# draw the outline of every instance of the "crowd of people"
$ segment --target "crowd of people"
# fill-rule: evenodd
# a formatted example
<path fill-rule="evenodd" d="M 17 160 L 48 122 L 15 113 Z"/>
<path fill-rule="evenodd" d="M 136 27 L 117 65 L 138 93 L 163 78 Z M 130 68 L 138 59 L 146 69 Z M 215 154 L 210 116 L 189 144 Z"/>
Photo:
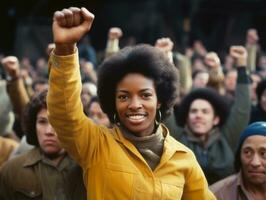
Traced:
<path fill-rule="evenodd" d="M 29 58 L 24 58 L 19 61 L 15 56 L 6 56 L 1 59 L 3 70 L 0 82 L 0 199 L 6 200 L 19 199 L 186 199 L 233 199 L 266 199 L 266 58 L 259 44 L 259 36 L 255 29 L 247 29 L 246 46 L 232 45 L 224 58 L 220 59 L 216 52 L 208 52 L 201 41 L 195 41 L 193 46 L 181 53 L 176 51 L 170 38 L 160 38 L 153 44 L 141 44 L 129 45 L 120 49 L 119 40 L 124 34 L 119 27 L 111 27 L 108 33 L 104 59 L 99 59 L 87 36 L 93 24 L 94 15 L 85 8 L 72 7 L 53 13 L 53 43 L 47 46 L 47 58 L 39 58 L 33 66 Z"/>

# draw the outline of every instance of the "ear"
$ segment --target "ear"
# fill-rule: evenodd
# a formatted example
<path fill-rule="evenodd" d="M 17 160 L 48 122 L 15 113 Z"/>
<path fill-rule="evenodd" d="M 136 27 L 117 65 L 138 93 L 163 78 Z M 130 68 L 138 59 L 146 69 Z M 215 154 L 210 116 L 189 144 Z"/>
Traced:
<path fill-rule="evenodd" d="M 160 109 L 161 107 L 161 103 L 158 102 L 157 105 L 157 109 Z"/>
<path fill-rule="evenodd" d="M 213 122 L 214 126 L 218 125 L 220 121 L 220 117 L 216 116 L 215 115 Z"/>

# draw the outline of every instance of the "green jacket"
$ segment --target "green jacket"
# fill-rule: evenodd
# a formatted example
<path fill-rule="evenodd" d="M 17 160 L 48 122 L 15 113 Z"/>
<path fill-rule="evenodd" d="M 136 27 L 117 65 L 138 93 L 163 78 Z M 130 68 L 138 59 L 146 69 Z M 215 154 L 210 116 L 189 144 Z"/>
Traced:
<path fill-rule="evenodd" d="M 0 174 L 0 200 L 28 200 L 32 199 L 41 200 L 51 200 L 56 199 L 63 200 L 86 199 L 86 193 L 83 182 L 81 168 L 76 165 L 75 162 L 66 155 L 56 168 L 49 159 L 45 158 L 40 152 L 39 148 L 36 147 L 25 154 L 16 157 L 5 163 L 1 169 Z"/>

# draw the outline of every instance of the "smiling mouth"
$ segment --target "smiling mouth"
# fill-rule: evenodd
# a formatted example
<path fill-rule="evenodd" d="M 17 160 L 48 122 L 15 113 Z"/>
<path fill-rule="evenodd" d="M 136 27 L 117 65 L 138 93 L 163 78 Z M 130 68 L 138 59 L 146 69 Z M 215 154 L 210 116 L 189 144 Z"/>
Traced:
<path fill-rule="evenodd" d="M 129 121 L 134 123 L 138 122 L 142 122 L 146 117 L 146 115 L 144 114 L 129 114 L 128 116 L 127 114 L 127 119 L 128 117 Z"/>

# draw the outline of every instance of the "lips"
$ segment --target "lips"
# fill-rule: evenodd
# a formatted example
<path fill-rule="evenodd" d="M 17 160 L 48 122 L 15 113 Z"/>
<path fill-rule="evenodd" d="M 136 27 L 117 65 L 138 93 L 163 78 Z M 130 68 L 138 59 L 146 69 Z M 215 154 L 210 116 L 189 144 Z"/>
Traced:
<path fill-rule="evenodd" d="M 263 174 L 265 173 L 261 171 L 257 171 L 252 170 L 248 171 L 249 173 L 254 174 Z"/>
<path fill-rule="evenodd" d="M 201 121 L 194 121 L 193 124 L 197 126 L 202 125 L 203 125 L 205 124 Z"/>
<path fill-rule="evenodd" d="M 44 140 L 43 144 L 44 143 L 46 145 L 53 145 L 57 143 L 55 140 L 49 140 L 51 139 L 47 140 Z"/>
<path fill-rule="evenodd" d="M 126 116 L 128 120 L 132 123 L 140 123 L 144 121 L 147 115 L 142 113 L 138 113 L 136 114 L 127 114 Z"/>

